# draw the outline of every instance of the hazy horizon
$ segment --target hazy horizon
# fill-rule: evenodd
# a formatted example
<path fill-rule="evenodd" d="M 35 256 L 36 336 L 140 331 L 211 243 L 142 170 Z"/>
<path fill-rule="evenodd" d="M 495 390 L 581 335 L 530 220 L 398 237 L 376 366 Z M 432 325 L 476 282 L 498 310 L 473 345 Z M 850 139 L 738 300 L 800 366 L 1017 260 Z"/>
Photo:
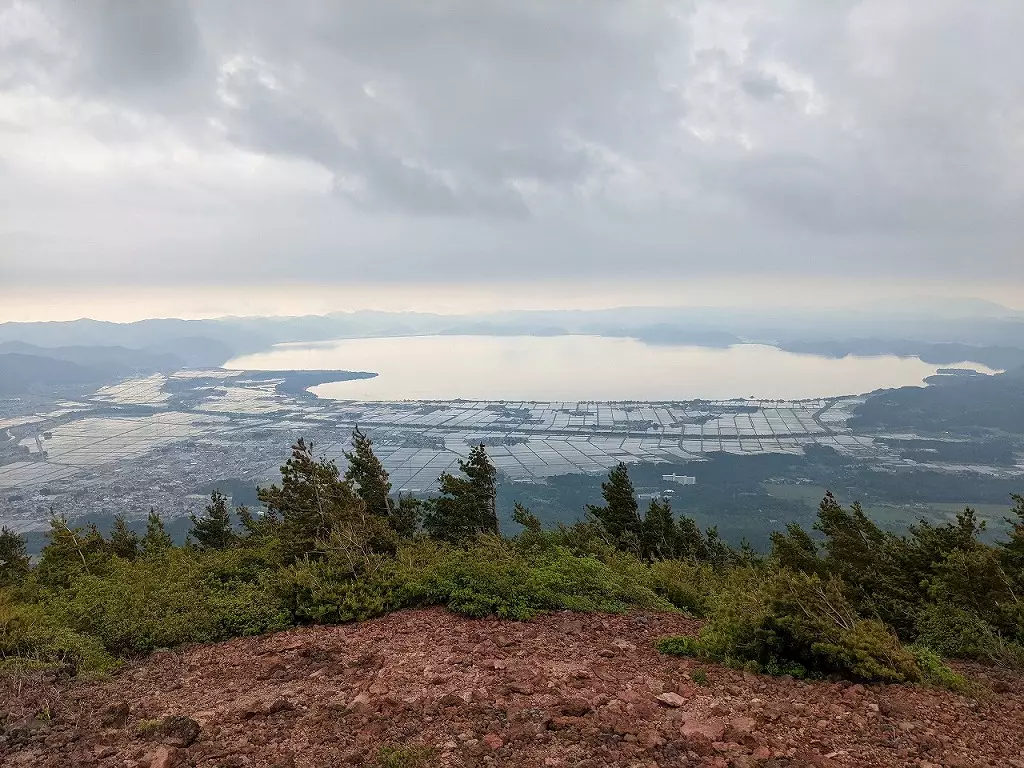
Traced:
<path fill-rule="evenodd" d="M 880 305 L 891 311 L 904 304 L 908 312 L 926 311 L 944 317 L 970 316 L 972 307 L 989 304 L 1024 313 L 1024 285 L 931 285 L 846 281 L 823 291 L 821 281 L 759 281 L 723 280 L 703 283 L 662 283 L 658 285 L 579 283 L 479 285 L 394 284 L 341 286 L 325 285 L 223 286 L 118 286 L 63 289 L 58 286 L 40 285 L 16 289 L 0 286 L 0 323 L 62 321 L 85 319 L 123 323 L 149 319 L 212 319 L 226 317 L 280 317 L 365 311 L 433 313 L 452 316 L 504 311 L 617 309 L 631 307 L 704 308 L 747 313 L 836 309 L 877 311 Z"/>

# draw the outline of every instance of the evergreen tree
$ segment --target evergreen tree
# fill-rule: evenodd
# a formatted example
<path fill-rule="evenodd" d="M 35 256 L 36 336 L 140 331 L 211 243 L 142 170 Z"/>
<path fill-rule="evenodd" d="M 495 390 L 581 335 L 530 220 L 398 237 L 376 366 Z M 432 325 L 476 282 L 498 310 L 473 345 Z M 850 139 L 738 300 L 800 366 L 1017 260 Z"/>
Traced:
<path fill-rule="evenodd" d="M 356 426 L 352 434 L 353 450 L 344 454 L 349 464 L 344 476 L 346 481 L 353 484 L 359 496 L 366 504 L 369 511 L 373 514 L 387 518 L 391 516 L 393 504 L 390 494 L 392 486 L 385 468 L 373 451 L 371 439 Z"/>
<path fill-rule="evenodd" d="M 643 519 L 641 540 L 642 542 L 643 556 L 649 559 L 670 559 L 676 557 L 678 531 L 671 509 L 669 501 L 665 499 L 655 500 L 651 501 Z"/>
<path fill-rule="evenodd" d="M 266 510 L 259 514 L 254 514 L 247 506 L 243 505 L 235 509 L 243 534 L 241 538 L 246 542 L 255 542 L 262 541 L 277 532 L 280 523 L 280 519 L 277 514 L 270 510 Z"/>
<path fill-rule="evenodd" d="M 604 506 L 587 505 L 588 511 L 594 515 L 613 539 L 620 545 L 625 545 L 628 540 L 637 541 L 642 534 L 642 524 L 633 486 L 625 463 L 621 462 L 609 472 L 608 480 L 601 485 L 603 498 L 605 502 Z"/>
<path fill-rule="evenodd" d="M 400 496 L 396 499 L 391 496 L 392 485 L 387 472 L 382 463 L 374 453 L 372 440 L 357 427 L 352 434 L 353 451 L 344 453 L 349 465 L 345 473 L 345 480 L 353 486 L 371 514 L 386 519 L 393 531 L 403 537 L 411 537 L 418 529 L 422 512 L 420 501 L 411 496 Z"/>
<path fill-rule="evenodd" d="M 819 513 L 815 528 L 824 535 L 823 549 L 825 554 L 823 567 L 843 581 L 855 606 L 862 614 L 879 619 L 893 627 L 904 636 L 912 630 L 914 610 L 920 594 L 914 574 L 905 566 L 909 555 L 907 542 L 881 530 L 864 512 L 860 504 L 855 502 L 848 511 L 840 505 L 831 492 L 827 492 L 819 507 Z"/>
<path fill-rule="evenodd" d="M 226 497 L 218 489 L 211 492 L 211 501 L 205 508 L 205 515 L 201 518 L 192 513 L 191 518 L 193 524 L 189 536 L 195 540 L 202 549 L 225 549 L 233 545 L 237 538 L 232 527 L 231 516 Z"/>
<path fill-rule="evenodd" d="M 429 502 L 424 524 L 432 537 L 455 542 L 462 541 L 481 533 L 497 534 L 499 530 L 496 509 L 497 477 L 496 470 L 486 452 L 485 446 L 481 444 L 471 449 L 468 460 L 459 462 L 460 470 L 466 477 L 458 477 L 446 472 L 439 477 L 440 495 Z"/>
<path fill-rule="evenodd" d="M 708 561 L 709 555 L 706 541 L 704 535 L 694 519 L 684 515 L 677 520 L 677 531 L 675 536 L 677 557 L 695 563 Z"/>
<path fill-rule="evenodd" d="M 732 565 L 737 558 L 735 553 L 724 540 L 720 538 L 717 530 L 717 526 L 712 526 L 707 529 L 704 537 L 706 554 L 707 561 L 717 568 L 723 568 Z"/>
<path fill-rule="evenodd" d="M 797 523 L 787 523 L 786 532 L 773 531 L 770 535 L 772 546 L 772 555 L 782 567 L 810 574 L 824 575 L 823 564 L 818 554 L 818 545 L 808 532 Z"/>
<path fill-rule="evenodd" d="M 51 518 L 47 544 L 42 551 L 37 572 L 40 582 L 48 586 L 68 586 L 73 580 L 82 575 L 98 575 L 103 569 L 103 563 L 108 553 L 108 545 L 93 524 L 86 527 L 71 526 L 66 517 L 56 517 Z"/>
<path fill-rule="evenodd" d="M 1010 528 L 1009 539 L 1001 545 L 1000 559 L 1001 564 L 1009 579 L 1016 587 L 1018 592 L 1024 592 L 1024 495 L 1013 494 L 1014 507 L 1011 511 L 1013 517 L 1005 519 Z"/>
<path fill-rule="evenodd" d="M 323 556 L 323 543 L 330 538 L 332 530 L 352 525 L 364 507 L 351 482 L 344 479 L 334 461 L 314 458 L 313 445 L 300 437 L 292 447 L 292 455 L 281 468 L 281 485 L 258 490 L 258 498 L 274 515 L 281 515 L 278 531 L 286 560 L 293 561 L 308 555 Z"/>
<path fill-rule="evenodd" d="M 150 556 L 164 552 L 173 547 L 173 541 L 166 531 L 162 518 L 155 510 L 151 509 L 148 515 L 145 533 L 141 540 L 141 550 L 143 555 Z"/>
<path fill-rule="evenodd" d="M 29 573 L 30 562 L 26 549 L 25 538 L 5 526 L 0 529 L 0 587 L 17 586 Z"/>
<path fill-rule="evenodd" d="M 393 506 L 390 519 L 390 524 L 393 530 L 400 536 L 406 538 L 414 536 L 419 529 L 423 515 L 423 501 L 412 496 L 400 494 L 396 505 Z"/>
<path fill-rule="evenodd" d="M 114 519 L 109 542 L 112 554 L 127 560 L 133 560 L 139 555 L 139 536 L 128 527 L 125 517 L 121 514 L 117 514 Z"/>
<path fill-rule="evenodd" d="M 518 502 L 514 502 L 514 507 L 512 516 L 513 521 L 524 528 L 527 532 L 538 533 L 542 530 L 542 524 L 539 518 L 530 511 L 531 510 Z"/>
<path fill-rule="evenodd" d="M 911 582 L 924 585 L 935 575 L 937 566 L 951 554 L 957 551 L 970 552 L 979 544 L 979 537 L 986 527 L 985 522 L 978 519 L 974 509 L 968 508 L 958 514 L 955 522 L 937 526 L 927 520 L 921 519 L 916 524 L 909 526 L 910 537 L 900 549 L 902 557 L 901 566 L 907 573 Z"/>

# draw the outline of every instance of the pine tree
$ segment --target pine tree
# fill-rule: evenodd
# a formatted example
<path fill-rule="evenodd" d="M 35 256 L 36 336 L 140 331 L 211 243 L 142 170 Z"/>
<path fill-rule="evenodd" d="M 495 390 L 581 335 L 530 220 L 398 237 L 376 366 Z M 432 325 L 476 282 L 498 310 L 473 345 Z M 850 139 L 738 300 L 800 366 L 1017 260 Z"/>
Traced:
<path fill-rule="evenodd" d="M 1009 539 L 1001 545 L 1000 559 L 1002 567 L 1019 591 L 1024 591 L 1024 495 L 1013 494 L 1014 507 L 1011 512 L 1014 517 L 1006 519 L 1006 523 L 1010 526 Z"/>
<path fill-rule="evenodd" d="M 242 505 L 235 509 L 243 534 L 240 538 L 246 542 L 258 542 L 266 539 L 277 532 L 280 522 L 279 516 L 271 510 L 266 510 L 260 514 L 255 514 L 246 506 Z"/>
<path fill-rule="evenodd" d="M 650 559 L 670 559 L 676 557 L 678 530 L 671 509 L 669 501 L 665 499 L 659 500 L 654 499 L 650 503 L 643 520 L 641 540 L 643 557 Z"/>
<path fill-rule="evenodd" d="M 278 531 L 286 560 L 293 561 L 308 555 L 323 556 L 323 542 L 330 538 L 332 530 L 351 525 L 358 516 L 363 505 L 351 482 L 343 479 L 336 464 L 332 460 L 314 458 L 313 445 L 300 437 L 292 447 L 292 455 L 281 468 L 281 485 L 258 490 L 258 497 L 271 513 L 280 516 Z"/>
<path fill-rule="evenodd" d="M 458 462 L 464 477 L 458 477 L 446 472 L 439 477 L 440 495 L 430 501 L 425 519 L 425 527 L 432 537 L 455 542 L 463 541 L 482 533 L 497 534 L 499 530 L 496 509 L 497 473 L 486 452 L 485 446 L 481 444 L 471 449 L 468 460 Z"/>
<path fill-rule="evenodd" d="M 201 518 L 192 513 L 191 518 L 193 524 L 189 536 L 194 539 L 202 549 L 216 549 L 220 550 L 228 548 L 234 544 L 237 538 L 232 527 L 231 516 L 226 497 L 217 489 L 211 492 L 211 501 L 205 508 L 205 515 Z"/>
<path fill-rule="evenodd" d="M 609 472 L 608 480 L 601 485 L 605 506 L 587 505 L 588 511 L 594 515 L 613 539 L 621 546 L 626 546 L 629 541 L 638 541 L 642 534 L 642 525 L 634 489 L 625 463 L 621 462 Z"/>
<path fill-rule="evenodd" d="M 772 555 L 782 567 L 810 574 L 825 575 L 822 561 L 818 554 L 818 545 L 808 532 L 797 523 L 787 523 L 785 533 L 776 530 L 770 534 L 770 538 L 772 546 Z"/>
<path fill-rule="evenodd" d="M 147 518 L 146 532 L 141 540 L 141 550 L 143 555 L 150 556 L 164 552 L 173 547 L 173 540 L 166 531 L 162 518 L 155 510 L 151 509 Z"/>
<path fill-rule="evenodd" d="M 709 556 L 707 543 L 702 532 L 694 519 L 685 515 L 678 518 L 676 538 L 677 557 L 695 563 L 709 561 Z"/>
<path fill-rule="evenodd" d="M 14 531 L 5 526 L 0 529 L 0 587 L 18 586 L 29 573 L 30 563 L 24 538 Z"/>
<path fill-rule="evenodd" d="M 514 507 L 512 517 L 513 521 L 524 528 L 527 532 L 538 533 L 542 530 L 542 524 L 539 518 L 531 512 L 531 510 L 518 502 L 514 502 Z"/>
<path fill-rule="evenodd" d="M 353 451 L 344 454 L 349 464 L 344 476 L 346 481 L 353 484 L 359 496 L 366 504 L 369 511 L 373 514 L 387 518 L 391 516 L 394 505 L 390 495 L 392 486 L 387 472 L 373 451 L 371 439 L 356 426 L 352 434 Z"/>
<path fill-rule="evenodd" d="M 93 525 L 85 527 L 72 526 L 66 518 L 55 516 L 51 519 L 47 545 L 43 548 L 37 572 L 40 582 L 48 586 L 56 586 L 65 587 L 81 575 L 98 575 L 103 569 L 103 563 L 108 554 L 108 545 Z"/>
<path fill-rule="evenodd" d="M 482 443 L 470 450 L 468 460 L 464 463 L 460 462 L 460 469 L 469 478 L 471 491 L 479 513 L 479 529 L 485 533 L 499 534 L 499 528 L 496 505 L 497 487 L 497 472 L 487 453 L 485 447 Z"/>
<path fill-rule="evenodd" d="M 876 618 L 892 626 L 904 635 L 912 628 L 914 607 L 919 599 L 920 588 L 911 571 L 906 566 L 909 555 L 907 542 L 881 530 L 864 512 L 860 504 L 855 502 L 848 511 L 828 491 L 819 506 L 818 520 L 814 527 L 824 535 L 823 549 L 825 554 L 823 566 L 847 585 L 852 602 L 862 614 Z"/>
<path fill-rule="evenodd" d="M 716 526 L 711 526 L 706 530 L 704 538 L 705 542 L 706 560 L 716 568 L 724 568 L 732 564 L 736 558 L 735 553 L 727 543 L 720 537 Z"/>
<path fill-rule="evenodd" d="M 139 536 L 128 527 L 125 517 L 121 514 L 117 514 L 114 519 L 109 542 L 112 554 L 127 560 L 133 560 L 139 555 Z"/>
<path fill-rule="evenodd" d="M 349 465 L 345 473 L 345 480 L 353 486 L 371 514 L 384 518 L 395 533 L 403 537 L 412 537 L 418 530 L 422 513 L 421 501 L 411 496 L 400 496 L 396 499 L 391 496 L 392 485 L 387 472 L 382 463 L 374 453 L 372 440 L 357 427 L 352 434 L 353 451 L 344 453 Z"/>
<path fill-rule="evenodd" d="M 423 501 L 412 496 L 399 494 L 397 504 L 392 508 L 390 523 L 393 530 L 400 536 L 406 538 L 414 536 L 419 529 L 423 515 Z"/>

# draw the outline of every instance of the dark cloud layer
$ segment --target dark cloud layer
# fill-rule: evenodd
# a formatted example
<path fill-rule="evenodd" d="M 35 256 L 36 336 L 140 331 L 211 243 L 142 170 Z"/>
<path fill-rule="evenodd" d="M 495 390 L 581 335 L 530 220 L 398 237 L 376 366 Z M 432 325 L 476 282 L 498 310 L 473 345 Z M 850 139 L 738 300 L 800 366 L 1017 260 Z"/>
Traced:
<path fill-rule="evenodd" d="M 633 273 L 652 278 L 744 273 L 961 277 L 1024 280 L 1024 45 L 1024 4 L 1016 0 L 841 0 L 627 2 L 623 0 L 276 2 L 269 0 L 0 0 L 0 269 L 10 281 L 235 279 L 262 282 L 290 269 L 316 280 L 516 279 Z"/>

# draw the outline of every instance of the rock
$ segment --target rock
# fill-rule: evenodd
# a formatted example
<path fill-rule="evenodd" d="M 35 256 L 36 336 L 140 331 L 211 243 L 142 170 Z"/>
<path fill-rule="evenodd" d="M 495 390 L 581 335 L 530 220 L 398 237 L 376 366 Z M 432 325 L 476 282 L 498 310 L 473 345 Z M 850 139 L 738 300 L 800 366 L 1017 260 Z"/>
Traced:
<path fill-rule="evenodd" d="M 573 699 L 565 702 L 561 705 L 560 710 L 561 714 L 565 716 L 576 717 L 580 717 L 585 715 L 592 711 L 592 707 L 587 701 L 580 699 Z"/>
<path fill-rule="evenodd" d="M 150 768 L 176 768 L 184 763 L 184 755 L 180 750 L 173 746 L 161 745 L 144 757 L 142 763 Z"/>
<path fill-rule="evenodd" d="M 757 723 L 753 718 L 745 717 L 732 718 L 724 736 L 727 741 L 742 744 L 749 746 L 755 746 L 756 738 L 752 735 Z"/>
<path fill-rule="evenodd" d="M 701 756 L 711 756 L 714 752 L 713 740 L 705 734 L 698 732 L 694 732 L 686 736 L 686 742 L 689 750 Z"/>
<path fill-rule="evenodd" d="M 294 710 L 295 706 L 287 698 L 278 698 L 269 705 L 266 710 L 266 714 L 273 714 L 278 712 Z"/>
<path fill-rule="evenodd" d="M 160 721 L 152 728 L 146 729 L 145 736 L 171 746 L 189 746 L 195 743 L 199 736 L 201 728 L 195 720 L 179 715 L 173 715 Z"/>
<path fill-rule="evenodd" d="M 348 711 L 356 711 L 368 709 L 370 706 L 370 696 L 365 692 L 361 692 L 354 697 L 348 705 Z"/>
<path fill-rule="evenodd" d="M 670 692 L 666 692 L 658 695 L 655 699 L 662 705 L 673 708 L 678 708 L 684 706 L 686 703 L 686 699 L 682 696 L 676 693 Z"/>
<path fill-rule="evenodd" d="M 454 693 L 450 692 L 445 694 L 438 699 L 438 704 L 442 707 L 453 707 L 462 705 L 464 703 L 461 697 Z"/>
<path fill-rule="evenodd" d="M 126 701 L 121 700 L 111 704 L 103 710 L 100 720 L 103 727 L 111 727 L 122 728 L 126 726 L 130 710 L 129 705 Z"/>
<path fill-rule="evenodd" d="M 257 678 L 264 680 L 273 678 L 283 674 L 286 668 L 284 661 L 276 656 L 269 658 Z"/>
<path fill-rule="evenodd" d="M 714 718 L 707 721 L 688 720 L 684 723 L 681 730 L 683 736 L 688 739 L 694 736 L 700 735 L 706 737 L 709 742 L 722 741 L 727 729 L 724 721 L 718 718 Z"/>
<path fill-rule="evenodd" d="M 496 734 L 490 733 L 483 736 L 482 740 L 485 745 L 492 750 L 497 750 L 504 746 L 504 742 L 502 738 Z"/>
<path fill-rule="evenodd" d="M 154 731 L 155 735 L 163 744 L 175 747 L 187 747 L 193 744 L 198 738 L 201 730 L 199 724 L 187 716 L 174 715 L 164 719 Z"/>

